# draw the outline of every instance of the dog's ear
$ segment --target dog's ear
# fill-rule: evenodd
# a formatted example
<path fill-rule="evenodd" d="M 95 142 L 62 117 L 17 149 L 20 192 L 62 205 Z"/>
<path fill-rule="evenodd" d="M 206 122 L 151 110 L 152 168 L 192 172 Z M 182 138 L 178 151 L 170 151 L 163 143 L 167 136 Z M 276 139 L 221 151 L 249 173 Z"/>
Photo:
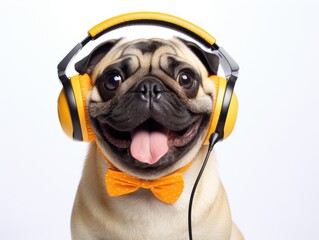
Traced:
<path fill-rule="evenodd" d="M 187 41 L 181 38 L 178 39 L 183 42 L 199 59 L 203 64 L 206 68 L 210 76 L 211 75 L 217 75 L 219 64 L 219 57 L 216 55 L 215 54 L 204 51 L 203 49 L 193 42 Z"/>
<path fill-rule="evenodd" d="M 91 53 L 87 56 L 75 64 L 75 69 L 78 73 L 82 74 L 86 73 L 90 75 L 92 72 L 94 68 L 105 55 L 122 39 L 118 39 L 116 40 L 110 40 L 102 43 L 93 49 Z"/>

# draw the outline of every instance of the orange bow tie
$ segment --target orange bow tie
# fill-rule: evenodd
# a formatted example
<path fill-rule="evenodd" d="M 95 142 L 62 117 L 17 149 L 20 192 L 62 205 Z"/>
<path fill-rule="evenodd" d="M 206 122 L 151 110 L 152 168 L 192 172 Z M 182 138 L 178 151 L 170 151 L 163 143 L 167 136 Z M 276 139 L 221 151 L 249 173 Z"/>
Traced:
<path fill-rule="evenodd" d="M 136 191 L 140 188 L 148 189 L 160 200 L 166 203 L 171 204 L 177 201 L 183 191 L 184 186 L 183 173 L 190 167 L 191 163 L 188 164 L 182 168 L 170 174 L 163 177 L 157 179 L 151 180 L 140 179 L 118 170 L 113 166 L 98 147 L 98 149 L 103 158 L 111 167 L 106 171 L 105 179 L 107 192 L 111 196 L 121 196 L 127 194 L 132 193 Z"/>

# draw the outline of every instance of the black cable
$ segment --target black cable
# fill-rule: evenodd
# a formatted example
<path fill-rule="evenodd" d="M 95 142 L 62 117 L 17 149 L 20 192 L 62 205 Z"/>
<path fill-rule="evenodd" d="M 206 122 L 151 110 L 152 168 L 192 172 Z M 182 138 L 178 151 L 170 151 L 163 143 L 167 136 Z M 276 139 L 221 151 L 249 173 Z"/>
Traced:
<path fill-rule="evenodd" d="M 220 135 L 216 132 L 212 134 L 209 140 L 209 145 L 207 153 L 205 159 L 198 175 L 194 184 L 190 197 L 188 213 L 188 226 L 189 236 L 189 240 L 193 240 L 192 233 L 192 207 L 193 201 L 197 186 L 199 182 L 207 163 L 211 152 L 212 152 L 213 149 L 215 144 L 220 140 L 219 136 Z"/>

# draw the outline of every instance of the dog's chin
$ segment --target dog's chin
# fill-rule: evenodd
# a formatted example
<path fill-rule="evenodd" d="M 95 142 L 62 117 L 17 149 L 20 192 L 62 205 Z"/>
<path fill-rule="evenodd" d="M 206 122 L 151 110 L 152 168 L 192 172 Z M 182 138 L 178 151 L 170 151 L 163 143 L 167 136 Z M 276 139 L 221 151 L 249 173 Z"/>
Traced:
<path fill-rule="evenodd" d="M 199 139 L 203 134 L 209 122 L 209 116 L 205 115 L 194 117 L 193 121 L 185 128 L 181 130 L 174 129 L 173 127 L 168 128 L 151 117 L 135 128 L 129 131 L 120 131 L 112 127 L 105 122 L 97 120 L 98 135 L 103 144 L 107 149 L 112 151 L 112 155 L 117 157 L 116 159 L 112 159 L 131 171 L 141 174 L 151 175 L 165 170 L 173 165 L 186 155 L 197 143 Z"/>

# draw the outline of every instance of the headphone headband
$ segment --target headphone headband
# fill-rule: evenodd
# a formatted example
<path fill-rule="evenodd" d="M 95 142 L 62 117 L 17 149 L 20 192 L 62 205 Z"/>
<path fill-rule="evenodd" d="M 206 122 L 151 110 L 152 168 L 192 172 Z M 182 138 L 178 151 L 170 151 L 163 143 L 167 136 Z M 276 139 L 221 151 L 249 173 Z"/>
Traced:
<path fill-rule="evenodd" d="M 236 82 L 239 68 L 238 65 L 227 52 L 216 44 L 216 39 L 207 32 L 194 24 L 183 19 L 172 15 L 155 12 L 134 12 L 113 17 L 102 22 L 96 25 L 88 31 L 89 35 L 81 42 L 76 45 L 64 58 L 58 65 L 58 75 L 63 85 L 68 79 L 65 74 L 66 69 L 72 58 L 90 41 L 98 38 L 102 35 L 115 29 L 125 26 L 143 24 L 156 25 L 170 28 L 185 34 L 195 39 L 213 51 L 219 56 L 221 65 L 225 73 L 227 79 L 234 77 Z"/>
<path fill-rule="evenodd" d="M 89 35 L 93 38 L 97 38 L 105 33 L 124 26 L 141 24 L 146 25 L 146 24 L 153 25 L 163 26 L 175 30 L 179 31 L 194 38 L 206 46 L 210 48 L 217 40 L 207 32 L 194 24 L 183 19 L 178 17 L 167 14 L 154 12 L 133 12 L 113 17 L 102 22 L 98 24 L 92 28 L 88 31 Z"/>

